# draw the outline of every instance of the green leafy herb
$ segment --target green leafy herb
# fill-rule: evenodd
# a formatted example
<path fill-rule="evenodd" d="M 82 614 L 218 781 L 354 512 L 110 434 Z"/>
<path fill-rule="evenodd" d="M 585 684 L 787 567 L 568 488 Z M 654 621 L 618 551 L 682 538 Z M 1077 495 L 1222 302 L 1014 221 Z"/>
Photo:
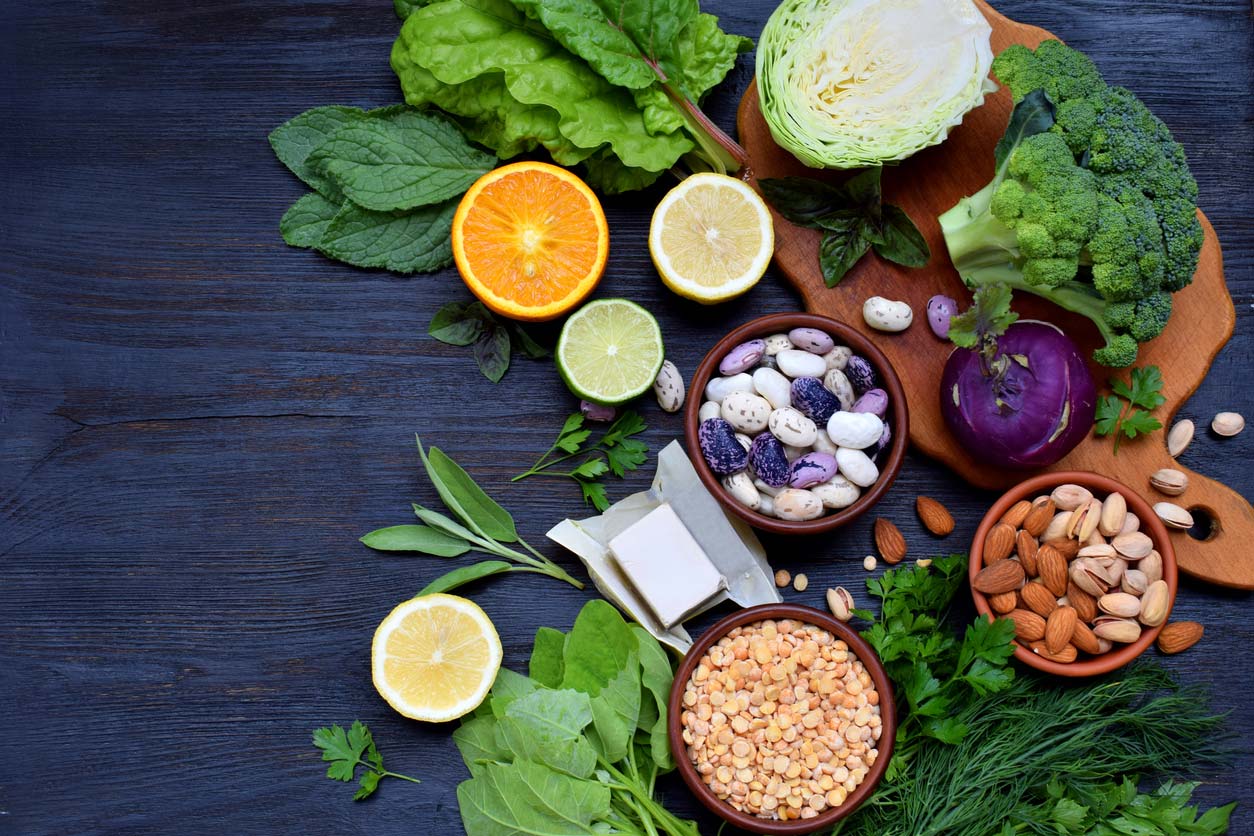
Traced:
<path fill-rule="evenodd" d="M 419 595 L 449 591 L 472 581 L 493 575 L 516 572 L 544 574 L 582 589 L 584 585 L 527 543 L 518 533 L 512 515 L 483 491 L 462 467 L 435 446 L 426 451 L 417 438 L 418 451 L 427 474 L 445 504 L 457 519 L 416 504 L 412 508 L 423 525 L 405 525 L 379 529 L 362 536 L 361 542 L 373 549 L 391 552 L 411 552 L 443 557 L 454 557 L 472 551 L 500 558 L 454 569 L 435 579 L 420 591 Z M 508 547 L 506 543 L 518 543 L 527 553 Z"/>
<path fill-rule="evenodd" d="M 513 350 L 517 350 L 530 359 L 542 359 L 552 356 L 550 352 L 534 340 L 516 323 L 499 321 L 480 301 L 466 302 L 450 302 L 437 311 L 429 326 L 428 334 L 447 344 L 458 346 L 473 346 L 474 357 L 481 372 L 494 383 L 498 382 L 508 369 Z"/>
<path fill-rule="evenodd" d="M 492 156 L 470 145 L 455 125 L 441 115 L 398 105 L 367 111 L 349 107 L 331 106 L 310 109 L 273 130 L 269 141 L 280 161 L 316 191 L 299 199 L 280 220 L 280 232 L 288 245 L 315 249 L 330 257 L 362 268 L 381 268 L 403 273 L 434 271 L 452 262 L 450 227 L 461 192 L 495 164 Z"/>
<path fill-rule="evenodd" d="M 573 479 L 579 484 L 584 499 L 600 511 L 605 511 L 610 505 L 604 486 L 596 481 L 608 471 L 621 478 L 647 461 L 647 444 L 632 437 L 644 431 L 647 426 L 641 416 L 633 411 L 626 411 L 613 422 L 600 439 L 593 443 L 588 443 L 592 430 L 586 427 L 584 415 L 578 413 L 570 415 L 566 420 L 553 445 L 526 471 L 514 477 L 512 482 L 538 475 L 565 477 Z M 553 470 L 555 465 L 580 457 L 584 460 L 571 470 Z"/>
<path fill-rule="evenodd" d="M 930 568 L 897 568 L 867 582 L 871 594 L 881 599 L 882 613 L 862 635 L 877 649 L 895 686 L 901 717 L 892 764 L 870 802 L 835 828 L 840 836 L 936 836 L 943 834 L 1087 834 L 1107 836 L 1222 832 L 1231 807 L 1215 809 L 1198 818 L 1185 805 L 1193 785 L 1169 785 L 1153 794 L 1138 794 L 1135 775 L 1176 772 L 1216 763 L 1222 756 L 1223 718 L 1210 714 L 1202 693 L 1180 689 L 1168 673 L 1152 663 L 1135 663 L 1114 677 L 1071 685 L 1029 674 L 1017 676 L 1009 666 L 1014 631 L 1009 621 L 977 618 L 959 639 L 946 626 L 954 594 L 963 586 L 967 562 L 963 554 L 937 558 Z M 857 611 L 859 617 L 872 619 L 871 612 Z"/>
<path fill-rule="evenodd" d="M 1149 413 L 1163 404 L 1166 400 L 1161 394 L 1163 383 L 1160 369 L 1156 365 L 1131 370 L 1131 383 L 1111 378 L 1109 382 L 1114 395 L 1099 397 L 1096 412 L 1095 433 L 1100 436 L 1115 435 L 1114 451 L 1116 454 L 1123 436 L 1133 440 L 1139 434 L 1146 434 L 1160 429 L 1163 424 Z"/>
<path fill-rule="evenodd" d="M 758 181 L 763 194 L 773 207 L 791 222 L 823 231 L 824 235 L 820 243 L 820 265 L 827 287 L 835 287 L 868 250 L 873 249 L 881 258 L 910 267 L 924 267 L 930 259 L 930 250 L 922 235 L 901 207 L 882 204 L 880 183 L 881 167 L 865 169 L 838 186 L 803 177 L 767 178 Z"/>
<path fill-rule="evenodd" d="M 352 799 L 358 801 L 363 800 L 375 792 L 380 781 L 386 777 L 396 778 L 414 783 L 422 783 L 418 779 L 383 769 L 383 762 L 367 726 L 356 719 L 348 731 L 337 725 L 316 729 L 312 735 L 313 744 L 322 751 L 322 760 L 330 762 L 326 775 L 330 779 L 352 783 L 358 766 L 364 767 L 359 780 L 359 787 Z"/>
<path fill-rule="evenodd" d="M 674 672 L 665 650 L 645 630 L 630 624 L 607 602 L 595 599 L 584 606 L 568 635 L 546 627 L 537 632 L 528 678 L 502 668 L 488 700 L 454 732 L 454 740 L 472 776 L 456 790 L 463 824 L 469 836 L 503 833 L 560 834 L 622 833 L 643 836 L 699 836 L 695 823 L 677 818 L 652 797 L 655 780 L 674 766 L 668 747 L 666 707 Z"/>

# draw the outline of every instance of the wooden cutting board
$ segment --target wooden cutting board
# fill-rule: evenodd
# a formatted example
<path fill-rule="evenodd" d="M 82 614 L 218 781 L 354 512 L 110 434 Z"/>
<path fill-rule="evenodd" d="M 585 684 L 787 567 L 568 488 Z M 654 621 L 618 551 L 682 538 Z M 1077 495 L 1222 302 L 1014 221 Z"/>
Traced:
<path fill-rule="evenodd" d="M 897 370 L 909 398 L 912 442 L 918 449 L 948 465 L 973 486 L 1002 490 L 1026 477 L 1024 473 L 1001 471 L 977 462 L 960 447 L 943 422 L 937 386 L 950 346 L 933 336 L 926 322 L 926 300 L 942 291 L 965 305 L 970 297 L 949 261 L 936 217 L 992 179 L 993 150 L 1006 125 L 1012 103 L 1008 90 L 989 96 L 942 145 L 922 151 L 900 165 L 884 168 L 884 200 L 904 208 L 926 236 L 933 254 L 925 269 L 904 268 L 867 255 L 834 290 L 825 287 L 818 265 L 819 232 L 792 225 L 775 213 L 776 267 L 799 289 L 808 310 L 841 320 L 874 336 Z M 1091 436 L 1049 470 L 1093 470 L 1120 480 L 1153 502 L 1171 500 L 1212 521 L 1205 540 L 1180 531 L 1171 535 L 1181 571 L 1223 586 L 1254 590 L 1254 509 L 1237 493 L 1215 481 L 1190 471 L 1187 493 L 1174 499 L 1160 495 L 1148 485 L 1148 475 L 1165 466 L 1185 470 L 1165 450 L 1166 429 L 1122 444 L 1116 457 L 1111 439 Z M 1205 376 L 1214 357 L 1232 334 L 1236 315 L 1223 278 L 1221 249 L 1211 224 L 1199 213 L 1206 236 L 1194 284 L 1176 294 L 1170 325 L 1158 339 L 1142 345 L 1138 365 L 1157 364 L 1163 371 L 1165 404 L 1157 412 L 1165 426 Z M 746 92 L 737 112 L 740 141 L 751 157 L 749 177 L 819 176 L 775 144 L 759 110 L 756 82 Z M 1016 294 L 1015 307 L 1023 318 L 1046 320 L 1062 326 L 1088 354 L 1101 341 L 1091 322 L 1026 293 Z M 860 314 L 863 300 L 873 294 L 910 303 L 917 321 L 904 334 L 886 335 L 869 330 Z M 981 1 L 976 1 L 992 26 L 992 46 L 996 53 L 1016 42 L 1032 47 L 1053 36 L 1045 30 L 1009 20 Z M 1093 365 L 1092 370 L 1100 388 L 1113 371 Z M 1209 432 L 1204 422 L 1198 429 L 1199 437 Z"/>

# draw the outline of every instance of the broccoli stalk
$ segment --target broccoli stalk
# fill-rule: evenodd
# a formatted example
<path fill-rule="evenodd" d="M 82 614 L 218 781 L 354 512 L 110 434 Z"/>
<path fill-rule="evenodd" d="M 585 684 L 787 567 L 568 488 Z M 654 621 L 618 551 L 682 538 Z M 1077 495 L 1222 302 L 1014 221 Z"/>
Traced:
<path fill-rule="evenodd" d="M 1096 361 L 1110 367 L 1135 363 L 1139 345 L 1162 332 L 1171 313 L 1171 294 L 1191 282 L 1203 239 L 1195 207 L 1197 190 L 1180 146 L 1172 140 L 1169 130 L 1129 91 L 1105 85 L 1089 58 L 1057 42 L 1046 41 L 1034 52 L 1018 45 L 999 54 L 992 67 L 1014 94 L 1017 104 L 995 154 L 996 171 L 991 183 L 938 218 L 954 267 L 973 290 L 994 283 L 1033 293 L 1092 320 L 1106 343 L 1093 354 Z"/>

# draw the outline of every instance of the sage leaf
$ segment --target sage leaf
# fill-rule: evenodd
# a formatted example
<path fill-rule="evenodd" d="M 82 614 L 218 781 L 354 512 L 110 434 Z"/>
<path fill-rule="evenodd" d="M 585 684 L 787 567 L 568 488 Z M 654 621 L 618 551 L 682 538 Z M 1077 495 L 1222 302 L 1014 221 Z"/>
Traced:
<path fill-rule="evenodd" d="M 887 260 L 910 267 L 924 267 L 930 259 L 930 248 L 920 232 L 904 210 L 892 205 L 883 205 L 882 223 L 879 229 L 880 239 L 873 242 L 872 246 L 877 255 Z"/>
<path fill-rule="evenodd" d="M 511 352 L 510 338 L 507 330 L 502 326 L 494 322 L 486 326 L 485 332 L 473 346 L 473 351 L 476 362 L 483 375 L 493 383 L 498 383 L 509 368 Z"/>
<path fill-rule="evenodd" d="M 540 627 L 537 631 L 531 656 L 529 662 L 529 674 L 532 679 L 549 688 L 560 688 L 564 673 L 563 653 L 566 636 L 559 631 L 548 627 Z"/>
<path fill-rule="evenodd" d="M 366 119 L 366 113 L 358 108 L 338 106 L 323 106 L 308 110 L 289 120 L 273 130 L 269 136 L 269 142 L 275 154 L 293 173 L 325 198 L 338 206 L 344 199 L 343 193 L 333 179 L 310 163 L 310 157 L 331 135 L 344 126 Z"/>
<path fill-rule="evenodd" d="M 476 534 L 445 515 L 417 504 L 412 504 L 413 509 L 416 516 L 429 526 L 454 537 L 469 541 L 476 540 Z"/>
<path fill-rule="evenodd" d="M 438 577 L 417 593 L 416 597 L 432 594 L 447 592 L 471 582 L 486 577 L 511 571 L 515 568 L 513 564 L 498 560 L 486 560 L 478 563 L 456 568 Z"/>
<path fill-rule="evenodd" d="M 306 248 L 317 248 L 327 228 L 340 210 L 341 206 L 327 199 L 317 192 L 312 192 L 300 198 L 285 212 L 280 221 L 280 232 L 285 242 L 291 246 Z"/>
<path fill-rule="evenodd" d="M 472 531 L 485 537 L 505 543 L 516 542 L 518 537 L 514 522 L 510 514 L 486 494 L 461 467 L 438 448 L 432 446 L 429 456 L 422 446 L 420 438 L 416 438 L 418 449 L 428 475 L 444 502 Z"/>
<path fill-rule="evenodd" d="M 423 207 L 406 212 L 380 212 L 367 209 L 348 202 L 328 225 L 318 246 L 324 254 L 358 267 L 383 268 L 402 273 L 427 272 L 452 264 L 451 225 L 458 201 L 454 199 L 442 203 Z"/>
<path fill-rule="evenodd" d="M 409 108 L 398 108 L 381 115 L 352 120 L 336 130 L 310 154 L 306 164 L 320 170 L 333 179 L 347 197 L 363 208 L 379 211 L 403 210 L 443 202 L 464 193 L 479 177 L 492 169 L 497 158 L 470 145 L 456 126 L 442 116 Z"/>
<path fill-rule="evenodd" d="M 455 301 L 445 304 L 433 317 L 428 329 L 429 335 L 449 345 L 462 346 L 471 345 L 484 334 L 486 322 L 481 313 L 483 309 L 480 303 Z"/>
<path fill-rule="evenodd" d="M 830 288 L 836 286 L 870 248 L 871 243 L 857 231 L 848 233 L 829 232 L 822 239 L 820 245 L 820 266 L 825 283 Z"/>
<path fill-rule="evenodd" d="M 470 551 L 470 544 L 461 539 L 424 525 L 398 525 L 373 531 L 360 538 L 360 542 L 375 550 L 386 551 L 417 552 L 443 557 L 455 557 Z"/>

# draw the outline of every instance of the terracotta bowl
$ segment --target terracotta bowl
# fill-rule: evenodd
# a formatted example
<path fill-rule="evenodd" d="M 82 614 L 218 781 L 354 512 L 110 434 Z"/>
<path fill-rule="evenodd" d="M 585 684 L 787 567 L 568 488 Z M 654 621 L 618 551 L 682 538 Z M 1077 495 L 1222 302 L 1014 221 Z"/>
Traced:
<path fill-rule="evenodd" d="M 896 718 L 892 684 L 874 650 L 850 627 L 825 612 L 809 607 L 784 604 L 767 604 L 740 610 L 720 620 L 702 634 L 680 664 L 670 693 L 668 707 L 670 746 L 682 779 L 703 805 L 714 814 L 736 827 L 755 834 L 805 834 L 831 828 L 835 822 L 851 814 L 875 790 L 891 759 L 895 740 Z M 790 619 L 818 626 L 847 643 L 851 651 L 862 661 L 880 696 L 882 732 L 876 761 L 863 780 L 840 806 L 825 810 L 816 817 L 785 822 L 768 820 L 738 811 L 720 799 L 707 787 L 688 756 L 681 721 L 683 692 L 700 659 L 710 648 L 734 628 L 765 620 Z"/>
<path fill-rule="evenodd" d="M 899 379 L 885 355 L 869 340 L 855 329 L 827 317 L 802 313 L 779 313 L 757 318 L 731 331 L 707 353 L 694 374 L 689 387 L 684 417 L 685 438 L 690 457 L 701 480 L 709 492 L 727 509 L 756 528 L 779 534 L 813 534 L 832 530 L 856 519 L 872 507 L 891 486 L 902 466 L 908 442 L 909 428 L 906 398 Z M 711 377 L 718 376 L 718 365 L 731 349 L 746 341 L 785 332 L 798 327 L 817 328 L 827 333 L 840 345 L 845 345 L 868 361 L 878 374 L 881 387 L 888 393 L 890 400 L 888 419 L 892 435 L 889 449 L 877 461 L 880 477 L 853 505 L 807 521 L 786 521 L 756 512 L 736 501 L 706 464 L 698 442 L 698 413 L 704 400 L 704 390 Z"/>
<path fill-rule="evenodd" d="M 970 552 L 969 579 L 973 580 L 983 566 L 983 547 L 987 534 L 1009 508 L 1020 500 L 1050 493 L 1057 486 L 1068 483 L 1079 484 L 1101 497 L 1118 490 L 1126 498 L 1128 511 L 1135 514 L 1141 522 L 1140 530 L 1148 535 L 1162 558 L 1164 579 L 1168 585 L 1170 595 L 1168 619 L 1176 597 L 1178 585 L 1177 564 L 1168 531 L 1149 504 L 1135 491 L 1123 483 L 1096 473 L 1080 471 L 1050 472 L 1027 480 L 1005 493 L 988 511 L 977 530 Z M 1044 672 L 1069 677 L 1084 677 L 1104 674 L 1120 668 L 1138 656 L 1155 641 L 1163 626 L 1143 629 L 1137 641 L 1124 645 L 1116 645 L 1107 653 L 1094 657 L 1084 656 L 1069 664 L 1048 660 L 1017 643 L 1014 656 L 1022 663 Z M 986 595 L 972 589 L 975 606 L 979 613 L 992 615 Z"/>

